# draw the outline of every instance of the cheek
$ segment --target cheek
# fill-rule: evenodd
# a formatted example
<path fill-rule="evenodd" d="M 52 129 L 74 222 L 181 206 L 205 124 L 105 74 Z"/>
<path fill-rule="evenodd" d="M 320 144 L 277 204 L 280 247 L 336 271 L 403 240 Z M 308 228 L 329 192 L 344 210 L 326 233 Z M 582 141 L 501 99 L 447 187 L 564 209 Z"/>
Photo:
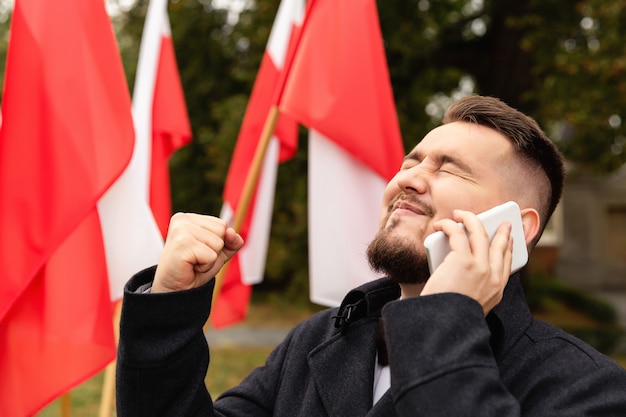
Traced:
<path fill-rule="evenodd" d="M 451 218 L 454 209 L 470 210 L 475 203 L 483 200 L 483 191 L 476 187 L 471 187 L 464 184 L 460 184 L 454 181 L 441 181 L 431 188 L 431 200 L 436 212 L 436 220 L 447 218 Z"/>
<path fill-rule="evenodd" d="M 379 220 L 379 229 L 383 229 L 385 226 L 387 222 L 389 215 L 389 213 L 386 207 L 382 207 L 384 208 L 381 208 Z"/>
<path fill-rule="evenodd" d="M 398 196 L 400 190 L 394 181 L 395 177 L 387 186 L 383 192 L 381 208 L 380 212 L 381 214 L 380 216 L 381 222 L 388 216 L 389 212 L 389 207 L 392 203 L 394 199 Z"/>

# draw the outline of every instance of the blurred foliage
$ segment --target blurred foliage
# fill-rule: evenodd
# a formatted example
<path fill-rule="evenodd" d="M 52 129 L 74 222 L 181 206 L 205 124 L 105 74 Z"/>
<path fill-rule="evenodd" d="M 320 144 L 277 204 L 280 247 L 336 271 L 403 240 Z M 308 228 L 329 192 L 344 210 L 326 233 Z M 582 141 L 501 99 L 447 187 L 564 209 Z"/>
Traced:
<path fill-rule="evenodd" d="M 241 13 L 235 25 L 229 23 L 229 16 L 226 10 L 213 8 L 211 1 L 181 0 L 170 3 L 168 8 L 173 39 L 193 132 L 192 144 L 178 151 L 171 160 L 171 180 L 173 207 L 175 211 L 189 211 L 217 215 L 221 210 L 223 186 L 239 129 L 278 6 L 278 1 L 258 1 L 254 8 Z M 308 294 L 307 232 L 306 137 L 303 129 L 299 150 L 294 158 L 280 166 L 265 282 L 260 287 L 267 289 L 279 288 L 289 299 L 304 301 Z M 140 38 L 148 0 L 139 0 L 132 9 L 114 20 L 121 51 L 127 76 L 132 89 Z"/>
<path fill-rule="evenodd" d="M 625 106 L 623 98 L 626 91 L 626 48 L 620 28 L 626 25 L 626 0 L 607 1 L 595 0 L 571 2 L 571 6 L 564 6 L 569 2 L 537 0 L 531 2 L 532 13 L 512 20 L 514 26 L 526 32 L 521 44 L 522 50 L 535 58 L 531 74 L 534 78 L 533 88 L 523 94 L 526 99 L 535 103 L 534 113 L 542 121 L 555 127 L 551 133 L 562 151 L 571 159 L 590 171 L 598 173 L 609 172 L 622 166 L 626 159 L 626 126 L 623 122 Z"/>
<path fill-rule="evenodd" d="M 559 280 L 540 274 L 534 274 L 524 277 L 522 281 L 528 304 L 535 317 L 546 320 L 585 341 L 604 353 L 610 354 L 614 353 L 621 340 L 626 336 L 625 330 L 619 325 L 617 313 L 613 306 L 603 300 L 571 286 Z"/>
<path fill-rule="evenodd" d="M 524 281 L 524 285 L 527 299 L 529 306 L 532 310 L 537 312 L 548 311 L 553 307 L 551 303 L 556 300 L 560 301 L 564 306 L 576 310 L 595 322 L 610 325 L 617 324 L 618 318 L 615 309 L 608 303 L 581 290 L 572 287 L 559 280 L 548 277 L 542 274 L 536 274 L 529 277 Z"/>
<path fill-rule="evenodd" d="M 521 0 L 514 2 L 503 0 L 378 0 L 380 20 L 405 148 L 410 149 L 438 122 L 447 105 L 459 95 L 474 93 L 496 96 L 533 116 L 542 124 L 578 170 L 596 175 L 611 172 L 626 162 L 626 128 L 622 120 L 626 115 L 626 102 L 622 98 L 626 92 L 626 53 L 621 30 L 626 24 L 626 0 Z M 168 3 L 171 28 L 194 136 L 192 144 L 177 152 L 170 162 L 174 210 L 218 214 L 222 204 L 221 193 L 237 134 L 276 12 L 280 0 L 250 0 L 248 8 L 234 22 L 227 11 L 216 7 L 213 0 L 173 0 Z M 280 166 L 265 287 L 289 288 L 290 294 L 307 295 L 307 240 L 306 143 L 304 131 L 296 158 Z M 112 18 L 131 92 L 148 0 L 138 0 Z M 9 0 L 0 0 L 0 54 L 6 54 L 10 13 Z M 107 0 L 121 6 L 129 1 Z"/>

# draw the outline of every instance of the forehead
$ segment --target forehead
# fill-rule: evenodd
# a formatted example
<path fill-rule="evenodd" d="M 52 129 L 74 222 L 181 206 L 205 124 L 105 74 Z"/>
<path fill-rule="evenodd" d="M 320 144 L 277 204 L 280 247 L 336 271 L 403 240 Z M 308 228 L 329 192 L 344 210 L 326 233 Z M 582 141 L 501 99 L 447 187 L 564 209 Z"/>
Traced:
<path fill-rule="evenodd" d="M 502 162 L 502 158 L 509 158 L 513 153 L 513 146 L 510 140 L 494 129 L 484 126 L 467 122 L 454 122 L 439 126 L 428 133 L 416 147 L 410 152 L 421 159 L 427 156 L 433 157 L 452 156 L 469 162 L 473 161 L 482 164 Z"/>

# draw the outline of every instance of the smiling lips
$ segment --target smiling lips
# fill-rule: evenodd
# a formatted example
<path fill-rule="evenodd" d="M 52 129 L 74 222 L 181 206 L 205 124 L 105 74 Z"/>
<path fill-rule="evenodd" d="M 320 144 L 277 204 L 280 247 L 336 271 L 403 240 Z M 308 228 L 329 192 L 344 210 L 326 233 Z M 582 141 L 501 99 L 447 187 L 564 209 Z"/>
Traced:
<path fill-rule="evenodd" d="M 393 211 L 400 210 L 405 210 L 410 211 L 419 215 L 424 215 L 423 211 L 416 207 L 402 200 L 397 201 L 393 206 Z"/>
<path fill-rule="evenodd" d="M 413 198 L 409 196 L 403 195 L 399 195 L 396 200 L 391 206 L 391 212 L 395 212 L 397 210 L 406 210 L 414 213 L 418 215 L 425 215 L 431 217 L 433 216 L 433 210 L 429 206 L 425 205 Z"/>

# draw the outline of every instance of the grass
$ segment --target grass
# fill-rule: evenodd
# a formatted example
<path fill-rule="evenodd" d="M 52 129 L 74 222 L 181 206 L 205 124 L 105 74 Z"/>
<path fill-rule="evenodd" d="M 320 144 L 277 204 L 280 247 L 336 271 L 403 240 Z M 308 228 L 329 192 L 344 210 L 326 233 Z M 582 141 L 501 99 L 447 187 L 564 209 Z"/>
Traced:
<path fill-rule="evenodd" d="M 98 416 L 101 398 L 103 382 L 103 377 L 104 373 L 102 372 L 80 385 L 70 392 L 71 404 L 71 417 L 91 417 Z M 61 399 L 57 399 L 35 416 L 38 417 L 57 417 L 61 416 Z M 111 416 L 115 416 L 114 411 Z"/>
<path fill-rule="evenodd" d="M 211 394 L 214 400 L 224 391 L 239 384 L 254 368 L 264 364 L 265 360 L 271 351 L 271 348 L 212 348 L 211 353 L 212 361 L 205 380 L 208 389 Z"/>
<path fill-rule="evenodd" d="M 205 381 L 208 389 L 214 399 L 227 389 L 236 385 L 256 367 L 263 365 L 273 347 L 247 348 L 232 348 L 211 348 L 211 355 L 212 361 Z M 291 327 L 322 308 L 313 304 L 295 305 L 286 302 L 278 296 L 256 297 L 250 305 L 249 311 L 244 323 L 249 326 L 269 328 Z M 104 373 L 100 373 L 74 389 L 70 392 L 71 404 L 71 417 L 98 417 L 101 400 Z M 38 413 L 35 417 L 61 417 L 61 400 L 57 399 Z M 110 417 L 115 417 L 116 413 L 113 409 Z"/>

